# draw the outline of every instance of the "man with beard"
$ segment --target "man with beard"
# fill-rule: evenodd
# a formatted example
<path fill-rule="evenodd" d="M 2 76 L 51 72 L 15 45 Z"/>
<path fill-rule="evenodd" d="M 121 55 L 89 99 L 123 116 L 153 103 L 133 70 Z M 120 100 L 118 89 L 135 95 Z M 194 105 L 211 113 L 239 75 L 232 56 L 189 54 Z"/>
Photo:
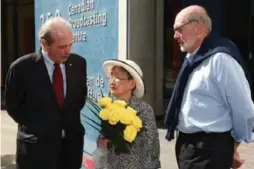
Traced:
<path fill-rule="evenodd" d="M 39 33 L 39 38 L 41 46 L 41 50 L 35 53 L 29 54 L 21 57 L 12 63 L 9 69 L 6 81 L 6 104 L 8 113 L 18 125 L 16 161 L 18 169 L 78 169 L 81 167 L 83 151 L 83 143 L 84 129 L 80 121 L 80 111 L 85 104 L 87 92 L 86 79 L 86 60 L 78 55 L 70 53 L 73 40 L 72 28 L 69 22 L 59 17 L 47 20 L 42 26 Z"/>
<path fill-rule="evenodd" d="M 179 43 L 181 51 L 187 53 L 178 77 L 167 111 L 165 122 L 168 129 L 166 139 L 170 141 L 174 138 L 174 132 L 176 128 L 179 132 L 176 144 L 176 158 L 180 169 L 223 169 L 238 168 L 245 162 L 239 157 L 238 147 L 241 142 L 251 142 L 253 139 L 252 131 L 254 123 L 254 106 L 251 97 L 250 87 L 251 83 L 249 76 L 239 51 L 233 42 L 227 39 L 211 33 L 211 20 L 205 9 L 199 6 L 189 6 L 178 13 L 175 20 L 174 27 L 175 32 L 174 37 Z"/>

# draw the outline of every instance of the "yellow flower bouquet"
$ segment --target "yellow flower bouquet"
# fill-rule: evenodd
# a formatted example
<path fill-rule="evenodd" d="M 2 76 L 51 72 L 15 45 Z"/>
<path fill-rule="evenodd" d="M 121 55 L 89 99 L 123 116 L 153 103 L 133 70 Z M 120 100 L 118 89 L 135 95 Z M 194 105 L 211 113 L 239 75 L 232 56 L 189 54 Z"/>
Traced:
<path fill-rule="evenodd" d="M 92 126 L 100 131 L 101 134 L 104 138 L 109 140 L 108 149 L 114 148 L 115 153 L 129 153 L 128 148 L 135 140 L 137 136 L 142 129 L 143 128 L 143 124 L 139 116 L 138 117 L 139 113 L 137 112 L 124 101 L 120 100 L 114 100 L 110 97 L 103 97 L 96 102 L 88 98 L 88 103 L 93 107 L 87 106 L 93 113 L 96 116 L 101 120 L 101 124 L 97 123 L 91 119 L 90 120 L 98 127 Z"/>

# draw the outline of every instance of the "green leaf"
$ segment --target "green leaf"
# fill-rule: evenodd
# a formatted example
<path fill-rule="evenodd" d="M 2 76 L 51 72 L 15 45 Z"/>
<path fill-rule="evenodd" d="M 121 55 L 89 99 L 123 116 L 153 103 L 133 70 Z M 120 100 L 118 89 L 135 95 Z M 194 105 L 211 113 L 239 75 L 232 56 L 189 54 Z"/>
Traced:
<path fill-rule="evenodd" d="M 111 97 L 111 92 L 109 90 L 108 97 Z"/>
<path fill-rule="evenodd" d="M 91 107 L 87 106 L 90 111 L 99 119 L 101 119 L 98 114 L 99 112 L 96 113 Z"/>
<path fill-rule="evenodd" d="M 104 96 L 102 90 L 100 88 L 100 91 L 103 98 Z"/>
<path fill-rule="evenodd" d="M 95 110 L 99 112 L 101 110 L 100 106 L 99 106 L 93 101 L 89 98 L 88 97 L 87 102 L 95 109 L 97 109 Z"/>
<path fill-rule="evenodd" d="M 89 117 L 85 115 L 83 116 L 88 119 L 98 126 L 101 127 L 101 125 L 97 122 Z"/>
<path fill-rule="evenodd" d="M 99 132 L 101 132 L 101 130 L 96 127 L 89 122 L 87 121 L 86 123 L 90 126 L 92 127 Z"/>

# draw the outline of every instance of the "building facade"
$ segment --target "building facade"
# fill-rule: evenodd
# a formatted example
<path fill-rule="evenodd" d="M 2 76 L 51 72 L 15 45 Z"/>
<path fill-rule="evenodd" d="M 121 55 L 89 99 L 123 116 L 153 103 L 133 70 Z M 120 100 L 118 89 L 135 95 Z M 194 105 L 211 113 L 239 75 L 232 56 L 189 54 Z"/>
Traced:
<path fill-rule="evenodd" d="M 175 82 L 184 55 L 179 50 L 178 44 L 173 39 L 173 25 L 176 14 L 183 8 L 189 5 L 198 4 L 205 7 L 212 19 L 213 25 L 213 30 L 229 38 L 236 43 L 249 67 L 249 70 L 254 77 L 253 58 L 253 48 L 254 0 L 239 1 L 235 0 L 216 0 L 210 1 L 192 0 L 107 0 L 105 4 L 103 0 L 67 0 L 61 1 L 57 0 L 53 1 L 25 0 L 1 0 L 1 87 L 4 87 L 5 77 L 10 63 L 22 55 L 38 50 L 38 42 L 37 33 L 39 26 L 39 22 L 43 22 L 49 17 L 60 15 L 68 19 L 76 31 L 75 38 L 74 51 L 88 58 L 88 64 L 92 65 L 102 63 L 103 59 L 112 58 L 126 58 L 134 60 L 139 64 L 143 71 L 147 88 L 147 92 L 144 99 L 154 107 L 156 116 L 163 116 Z M 95 74 L 91 70 L 89 85 L 101 81 L 98 85 L 104 90 L 107 86 L 103 79 L 103 75 L 100 76 Z M 79 49 L 82 45 L 90 51 L 89 55 L 85 56 L 86 53 Z M 97 40 L 102 42 L 97 44 L 90 39 L 98 34 Z M 105 53 L 102 48 L 110 48 L 110 51 Z M 92 16 L 96 21 L 90 22 Z M 91 26 L 95 26 L 93 30 L 89 30 Z M 104 38 L 100 39 L 99 35 Z"/>

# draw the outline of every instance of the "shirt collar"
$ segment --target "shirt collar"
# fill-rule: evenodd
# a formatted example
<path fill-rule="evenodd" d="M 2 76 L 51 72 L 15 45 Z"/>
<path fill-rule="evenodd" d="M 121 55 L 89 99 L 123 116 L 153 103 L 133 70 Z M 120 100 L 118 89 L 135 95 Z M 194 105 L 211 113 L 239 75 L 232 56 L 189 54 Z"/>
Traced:
<path fill-rule="evenodd" d="M 193 57 L 192 56 L 196 54 L 200 47 L 200 45 L 198 48 L 194 50 L 195 51 L 191 53 L 187 53 L 186 57 L 189 61 L 191 63 L 193 59 Z"/>
<path fill-rule="evenodd" d="M 48 64 L 52 66 L 54 65 L 54 63 L 49 57 L 47 53 L 42 49 L 42 54 L 44 59 L 47 65 Z"/>
<path fill-rule="evenodd" d="M 50 69 L 54 67 L 54 64 L 55 62 L 51 60 L 47 53 L 47 52 L 42 49 L 42 54 L 45 61 L 45 65 L 46 64 L 49 69 L 50 67 Z M 64 68 L 64 64 L 62 62 L 60 65 L 61 68 Z"/>

